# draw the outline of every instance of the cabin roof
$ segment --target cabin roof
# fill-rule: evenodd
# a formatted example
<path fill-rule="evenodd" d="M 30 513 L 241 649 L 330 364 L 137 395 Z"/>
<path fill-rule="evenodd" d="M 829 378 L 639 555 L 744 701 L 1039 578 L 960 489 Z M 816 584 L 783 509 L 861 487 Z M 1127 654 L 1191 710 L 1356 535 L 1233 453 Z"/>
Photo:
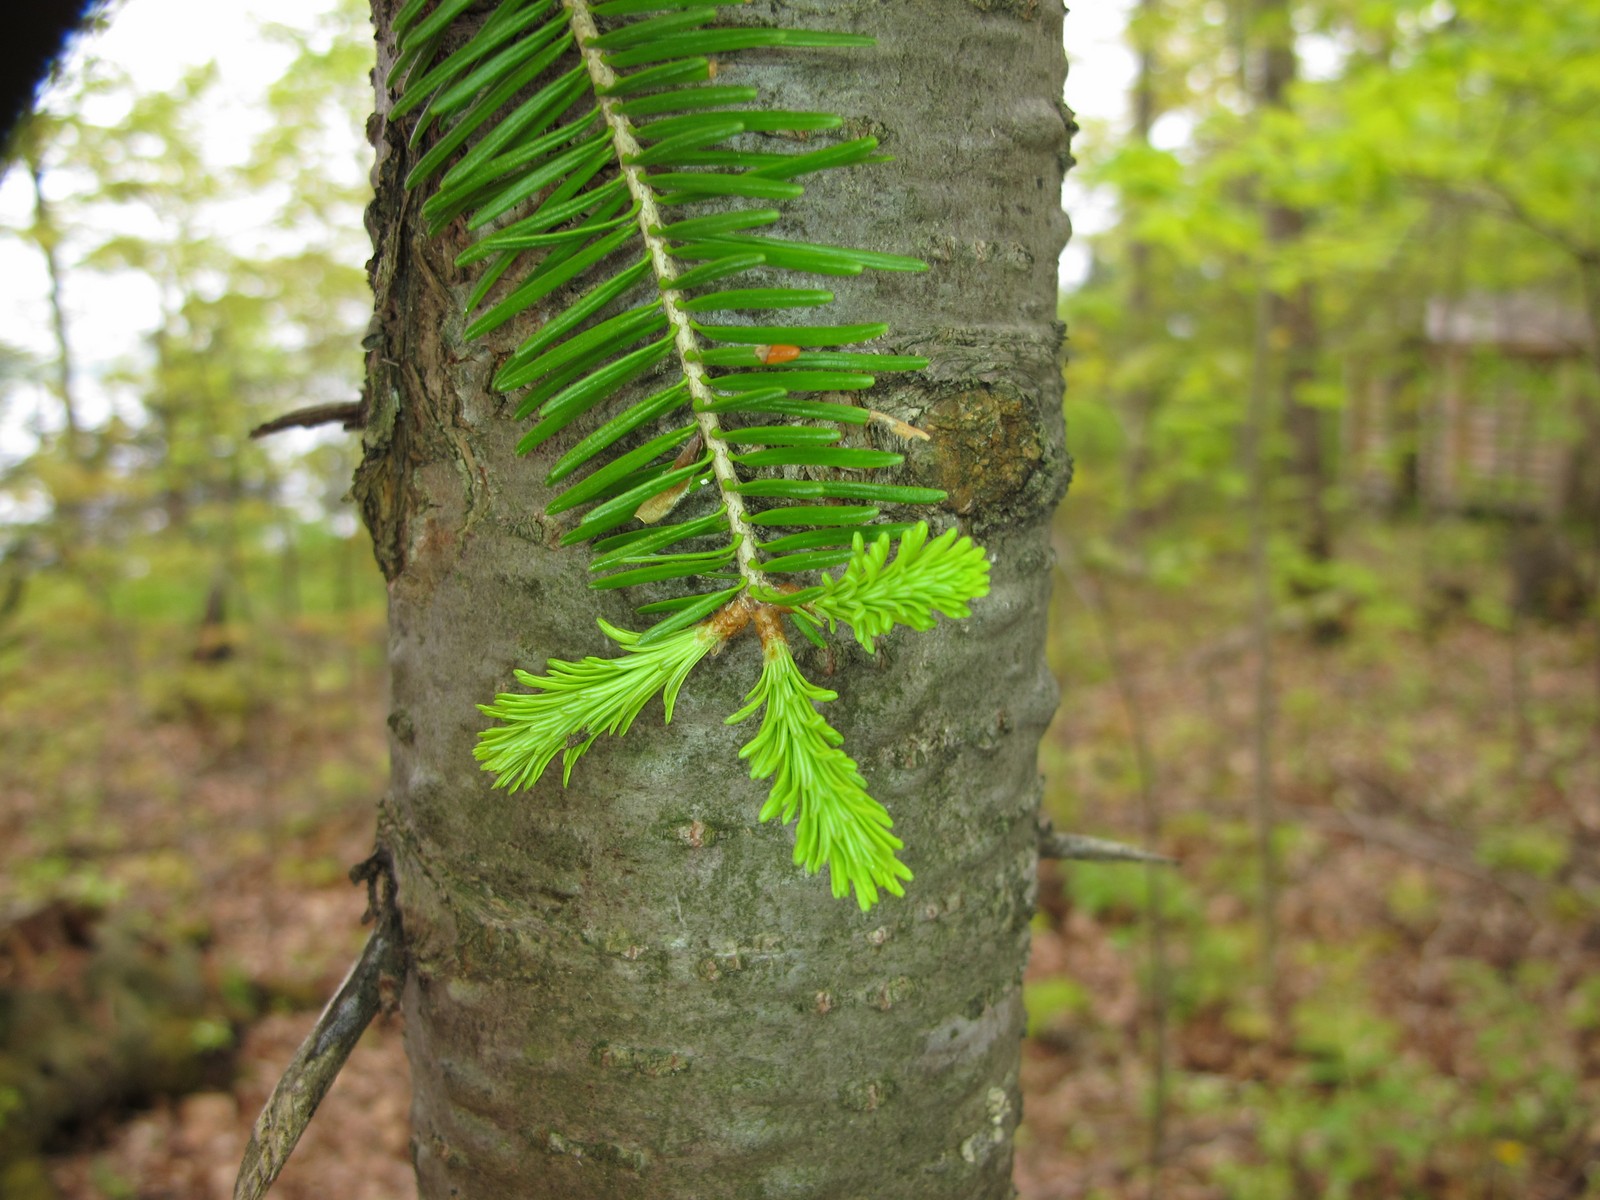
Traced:
<path fill-rule="evenodd" d="M 1531 292 L 1505 293 L 1476 292 L 1452 299 L 1437 297 L 1430 299 L 1426 308 L 1425 335 L 1428 342 L 1440 346 L 1494 348 L 1506 353 L 1543 357 L 1566 357 L 1584 354 L 1591 338 L 1583 310 L 1550 296 Z"/>

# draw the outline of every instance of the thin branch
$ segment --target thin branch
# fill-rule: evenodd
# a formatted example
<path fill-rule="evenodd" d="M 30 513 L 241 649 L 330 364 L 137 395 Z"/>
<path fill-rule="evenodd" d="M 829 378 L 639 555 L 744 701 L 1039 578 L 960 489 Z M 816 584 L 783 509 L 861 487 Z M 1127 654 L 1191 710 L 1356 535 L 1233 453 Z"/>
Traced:
<path fill-rule="evenodd" d="M 1535 215 L 1500 182 L 1493 180 L 1482 181 L 1482 192 L 1459 186 L 1451 182 L 1424 175 L 1408 174 L 1403 177 L 1414 186 L 1431 195 L 1517 223 L 1536 235 L 1549 241 L 1582 265 L 1600 264 L 1600 248 L 1576 239 L 1565 231 Z"/>
<path fill-rule="evenodd" d="M 1478 863 L 1471 849 L 1400 821 L 1352 811 L 1343 807 L 1331 809 L 1296 806 L 1294 812 L 1297 818 L 1330 834 L 1349 836 L 1497 888 L 1525 907 L 1530 907 L 1549 890 L 1542 880 L 1489 869 Z"/>
<path fill-rule="evenodd" d="M 62 408 L 69 453 L 75 464 L 81 460 L 81 430 L 80 407 L 74 390 L 71 352 L 63 295 L 64 270 L 58 251 L 61 238 L 45 195 L 42 147 L 32 146 L 24 156 L 32 184 L 34 215 L 33 228 L 35 240 L 45 260 L 52 334 L 55 343 L 54 390 Z"/>
<path fill-rule="evenodd" d="M 1177 865 L 1177 859 L 1111 840 L 1089 836 L 1056 831 L 1049 819 L 1041 819 L 1039 833 L 1039 854 L 1041 858 L 1067 861 L 1130 862 L 1160 865 Z"/>
<path fill-rule="evenodd" d="M 243 1157 L 233 1194 L 234 1200 L 261 1200 L 278 1176 L 308 1124 L 364 1031 L 383 1006 L 383 981 L 403 974 L 402 932 L 398 910 L 394 902 L 395 882 L 381 851 L 352 872 L 352 879 L 367 880 L 369 888 L 369 915 L 377 916 L 377 925 L 360 956 L 298 1050 L 257 1119 Z"/>
<path fill-rule="evenodd" d="M 1490 179 L 1485 182 L 1485 186 L 1504 206 L 1505 214 L 1531 231 L 1555 244 L 1581 263 L 1590 266 L 1600 261 L 1600 250 L 1573 237 L 1565 231 L 1535 215 L 1519 197 L 1515 196 L 1501 181 Z"/>
<path fill-rule="evenodd" d="M 1255 654 L 1254 701 L 1252 749 L 1252 811 L 1260 878 L 1257 902 L 1261 940 L 1263 986 L 1273 1022 L 1274 1041 L 1283 1042 L 1286 1024 L 1279 987 L 1278 954 L 1278 865 L 1275 841 L 1276 821 L 1273 782 L 1276 683 L 1271 639 L 1274 614 L 1270 552 L 1271 533 L 1269 511 L 1272 478 L 1269 447 L 1273 417 L 1269 384 L 1273 326 L 1271 295 L 1258 269 L 1254 308 L 1251 360 L 1244 439 L 1249 475 L 1249 536 L 1252 585 L 1252 637 Z"/>
<path fill-rule="evenodd" d="M 290 428 L 303 427 L 308 428 L 338 422 L 348 431 L 361 428 L 362 407 L 359 402 L 334 402 L 304 407 L 272 419 L 252 429 L 249 434 L 250 439 L 259 439 Z"/>

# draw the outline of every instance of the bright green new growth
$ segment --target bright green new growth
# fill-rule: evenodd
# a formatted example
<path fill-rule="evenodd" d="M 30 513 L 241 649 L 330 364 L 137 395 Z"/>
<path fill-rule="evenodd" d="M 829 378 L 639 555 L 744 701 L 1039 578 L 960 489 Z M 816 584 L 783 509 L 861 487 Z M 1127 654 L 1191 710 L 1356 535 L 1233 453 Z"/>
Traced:
<path fill-rule="evenodd" d="M 851 557 L 838 581 L 825 574 L 819 586 L 784 598 L 789 605 L 800 604 L 828 620 L 830 631 L 841 621 L 849 625 L 867 653 L 875 653 L 875 639 L 901 624 L 920 631 L 934 628 L 936 615 L 960 619 L 970 615 L 969 601 L 988 594 L 989 564 L 981 547 L 951 528 L 929 543 L 926 523 L 920 523 L 902 536 L 896 556 L 890 561 L 891 538 L 880 534 L 869 548 L 859 532 L 854 534 Z"/>
<path fill-rule="evenodd" d="M 887 810 L 869 795 L 855 762 L 839 748 L 843 740 L 813 705 L 837 699 L 837 693 L 812 684 L 803 678 L 784 641 L 767 642 L 762 673 L 745 706 L 726 720 L 728 724 L 740 723 L 765 706 L 759 732 L 739 753 L 750 760 L 752 779 L 774 778 L 768 799 L 760 812 L 760 820 L 797 821 L 793 860 L 811 874 L 828 864 L 833 895 L 841 898 L 853 887 L 862 912 L 877 904 L 879 888 L 899 897 L 905 894 L 900 880 L 914 876 L 894 855 L 904 844 L 889 831 L 893 823 Z"/>
<path fill-rule="evenodd" d="M 943 491 L 874 481 L 865 473 L 900 464 L 902 454 L 870 444 L 875 423 L 902 437 L 909 427 L 846 397 L 873 387 L 878 373 L 924 369 L 926 359 L 860 348 L 888 332 L 884 323 L 786 324 L 785 315 L 830 304 L 833 292 L 777 278 L 784 273 L 847 278 L 867 270 L 926 271 L 925 263 L 902 256 L 768 236 L 813 173 L 886 160 L 872 137 L 827 141 L 844 120 L 833 114 L 750 107 L 758 92 L 719 72 L 721 57 L 744 48 L 868 48 L 871 38 L 833 32 L 714 25 L 727 0 L 502 0 L 471 29 L 456 30 L 475 0 L 408 0 L 393 22 L 399 45 L 388 83 L 404 82 L 389 117 L 411 116 L 415 158 L 405 185 L 430 189 L 419 210 L 430 233 L 472 232 L 456 263 L 482 270 L 467 302 L 467 339 L 482 338 L 538 311 L 492 379 L 530 426 L 517 448 L 528 455 L 577 428 L 566 451 L 546 464 L 550 515 L 574 512 L 561 543 L 592 542 L 593 588 L 614 589 L 688 581 L 684 594 L 639 605 L 656 623 L 639 635 L 601 625 L 628 653 L 617 659 L 551 660 L 547 677 L 515 673 L 532 694 L 502 694 L 481 710 L 500 723 L 481 733 L 476 755 L 504 789 L 529 788 L 559 751 L 564 775 L 601 732 L 623 733 L 651 696 L 665 689 L 667 715 L 684 676 L 710 648 L 754 623 L 767 662 L 747 713 L 768 705 L 760 734 L 745 748 L 759 777 L 777 776 L 761 819 L 797 820 L 796 860 L 810 873 L 828 865 L 836 896 L 854 888 L 863 909 L 908 878 L 888 818 L 811 702 L 834 697 L 800 678 L 780 618 L 821 646 L 821 626 L 846 621 L 866 648 L 896 623 L 925 630 L 939 613 L 961 617 L 988 586 L 982 551 L 951 531 L 928 543 L 925 524 L 876 522 L 886 506 L 937 504 Z M 782 579 L 838 566 L 845 572 L 810 589 Z M 903 534 L 897 558 L 889 562 L 890 536 Z"/>
<path fill-rule="evenodd" d="M 517 669 L 517 682 L 536 691 L 532 694 L 500 694 L 493 705 L 479 705 L 481 711 L 502 723 L 480 733 L 475 755 L 496 777 L 495 786 L 515 790 L 532 786 L 558 751 L 563 754 L 563 784 L 568 783 L 573 765 L 601 733 L 623 735 L 644 706 L 657 692 L 664 692 L 665 723 L 670 723 L 677 694 L 690 670 L 722 639 L 705 626 L 682 630 L 645 647 L 638 634 L 611 626 L 602 619 L 598 622 L 603 632 L 629 652 L 621 658 L 586 657 L 579 662 L 549 660 L 544 678 Z"/>

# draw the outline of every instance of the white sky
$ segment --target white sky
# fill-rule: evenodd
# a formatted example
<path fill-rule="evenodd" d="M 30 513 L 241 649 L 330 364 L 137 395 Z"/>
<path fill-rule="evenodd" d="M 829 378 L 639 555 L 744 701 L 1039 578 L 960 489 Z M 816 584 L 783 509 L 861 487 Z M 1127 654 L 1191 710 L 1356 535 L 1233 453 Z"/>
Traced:
<path fill-rule="evenodd" d="M 240 130 L 260 128 L 251 118 L 252 103 L 286 68 L 289 50 L 261 39 L 260 26 L 268 22 L 307 28 L 332 8 L 332 0 L 126 0 L 104 34 L 92 40 L 91 53 L 124 69 L 139 87 L 154 91 L 172 86 L 186 69 L 216 59 L 228 98 L 217 107 L 214 153 L 224 162 L 250 141 Z M 1133 0 L 1085 0 L 1066 17 L 1066 47 L 1070 65 L 1066 100 L 1089 130 L 1078 138 L 1078 158 L 1090 159 L 1095 146 L 1094 125 L 1125 122 L 1128 90 L 1136 64 L 1119 40 Z M 75 355 L 91 378 L 135 352 L 154 323 L 149 293 L 132 280 L 117 282 L 98 277 L 92 289 L 81 285 L 66 296 Z M 44 269 L 39 257 L 12 238 L 0 237 L 0 340 L 48 355 L 50 351 Z M 32 448 L 28 428 L 39 419 L 41 397 L 0 409 L 0 460 Z M 1062 192 L 1079 238 L 1109 225 L 1112 213 L 1069 177 Z M 0 180 L 0 228 L 26 225 L 32 204 L 27 179 L 15 169 Z M 1063 256 L 1062 283 L 1069 287 L 1087 272 L 1087 253 L 1079 240 Z M 93 400 L 94 386 L 83 389 Z"/>
<path fill-rule="evenodd" d="M 1108 126 L 1120 129 L 1129 121 L 1129 94 L 1137 69 L 1137 59 L 1122 39 L 1135 0 L 1083 0 L 1066 15 L 1064 38 L 1069 67 L 1065 98 L 1084 128 L 1075 141 L 1075 154 L 1081 164 L 1092 162 L 1097 148 L 1108 141 L 1101 131 Z M 1072 219 L 1075 236 L 1062 257 L 1062 288 L 1069 290 L 1086 278 L 1089 262 L 1084 237 L 1109 227 L 1115 214 L 1111 206 L 1079 184 L 1081 168 L 1068 175 L 1063 188 L 1063 203 Z"/>

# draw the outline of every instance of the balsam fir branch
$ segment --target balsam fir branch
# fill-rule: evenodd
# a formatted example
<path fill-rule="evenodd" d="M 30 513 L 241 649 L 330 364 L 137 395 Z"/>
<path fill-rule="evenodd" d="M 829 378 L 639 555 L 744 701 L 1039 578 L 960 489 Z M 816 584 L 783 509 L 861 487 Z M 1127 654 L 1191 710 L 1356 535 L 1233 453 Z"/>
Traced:
<path fill-rule="evenodd" d="M 531 426 L 517 447 L 528 455 L 579 424 L 590 428 L 548 468 L 547 484 L 565 484 L 546 511 L 583 510 L 561 542 L 592 542 L 592 586 L 603 590 L 694 579 L 684 595 L 639 606 L 657 622 L 639 634 L 600 624 L 624 655 L 548 663 L 546 676 L 515 673 L 529 693 L 503 694 L 482 710 L 498 723 L 481 733 L 476 755 L 504 789 L 530 788 L 559 753 L 564 776 L 601 733 L 622 734 L 658 691 L 668 720 L 684 678 L 703 657 L 746 628 L 757 629 L 764 648 L 762 676 L 733 722 L 764 710 L 759 731 L 741 752 L 772 789 L 760 817 L 796 823 L 795 861 L 812 873 L 828 867 L 835 896 L 853 890 L 863 910 L 910 878 L 889 819 L 815 705 L 836 695 L 804 680 L 789 648 L 784 621 L 813 642 L 843 620 L 868 650 L 896 623 L 926 630 L 938 614 L 960 618 L 989 585 L 983 551 L 951 530 L 930 541 L 924 522 L 877 523 L 884 507 L 938 503 L 945 493 L 862 478 L 903 461 L 896 451 L 841 445 L 845 428 L 883 425 L 900 437 L 927 435 L 843 397 L 873 387 L 877 373 L 923 369 L 926 359 L 855 348 L 885 335 L 886 324 L 784 324 L 775 314 L 823 307 L 834 299 L 826 288 L 775 285 L 774 271 L 849 278 L 866 270 L 923 271 L 926 264 L 904 256 L 781 239 L 766 233 L 812 173 L 886 160 L 869 136 L 793 151 L 757 134 L 812 138 L 844 124 L 836 114 L 755 108 L 756 89 L 714 80 L 716 56 L 747 48 L 865 48 L 872 40 L 852 34 L 715 24 L 725 0 L 502 0 L 464 41 L 455 27 L 472 0 L 409 0 L 394 22 L 400 46 L 388 83 L 402 85 L 391 116 L 414 114 L 411 141 L 418 154 L 406 185 L 431 189 L 420 210 L 430 233 L 458 224 L 477 236 L 456 261 L 482 270 L 467 302 L 469 340 L 482 337 L 553 301 L 558 308 L 516 345 L 493 377 Z M 842 566 L 811 587 L 795 577 Z"/>
<path fill-rule="evenodd" d="M 828 724 L 814 705 L 837 699 L 837 693 L 809 683 L 801 674 L 780 631 L 765 631 L 762 675 L 744 707 L 726 719 L 728 724 L 740 723 L 764 707 L 759 733 L 739 751 L 741 758 L 750 758 L 752 779 L 774 779 L 759 820 L 797 821 L 793 860 L 811 874 L 828 864 L 833 894 L 841 898 L 853 887 L 863 912 L 877 902 L 879 888 L 897 896 L 904 895 L 900 880 L 912 878 L 910 870 L 894 856 L 904 844 L 889 831 L 893 823 L 887 810 L 869 795 L 855 762 L 839 748 L 843 737 Z M 757 618 L 777 625 L 770 609 Z"/>
<path fill-rule="evenodd" d="M 989 564 L 980 547 L 951 529 L 929 543 L 927 524 L 920 523 L 903 534 L 893 561 L 889 559 L 890 538 L 880 535 L 869 549 L 860 531 L 853 533 L 852 556 L 837 582 L 825 574 L 818 587 L 772 599 L 793 606 L 798 604 L 827 619 L 831 630 L 840 622 L 848 624 L 867 653 L 875 653 L 875 638 L 889 632 L 898 623 L 920 631 L 934 628 L 936 615 L 960 619 L 970 615 L 969 600 L 987 593 Z"/>
<path fill-rule="evenodd" d="M 588 657 L 577 663 L 550 660 L 545 678 L 518 670 L 515 678 L 525 687 L 536 689 L 532 694 L 501 694 L 493 705 L 478 707 L 501 723 L 482 732 L 475 753 L 486 769 L 496 774 L 496 786 L 514 790 L 532 785 L 559 751 L 562 755 L 563 785 L 569 781 L 573 765 L 601 733 L 624 735 L 645 704 L 659 692 L 663 693 L 665 721 L 670 723 L 676 696 L 690 670 L 722 640 L 710 624 L 683 629 L 643 647 L 638 634 L 599 621 L 602 631 L 630 653 L 620 658 Z"/>

